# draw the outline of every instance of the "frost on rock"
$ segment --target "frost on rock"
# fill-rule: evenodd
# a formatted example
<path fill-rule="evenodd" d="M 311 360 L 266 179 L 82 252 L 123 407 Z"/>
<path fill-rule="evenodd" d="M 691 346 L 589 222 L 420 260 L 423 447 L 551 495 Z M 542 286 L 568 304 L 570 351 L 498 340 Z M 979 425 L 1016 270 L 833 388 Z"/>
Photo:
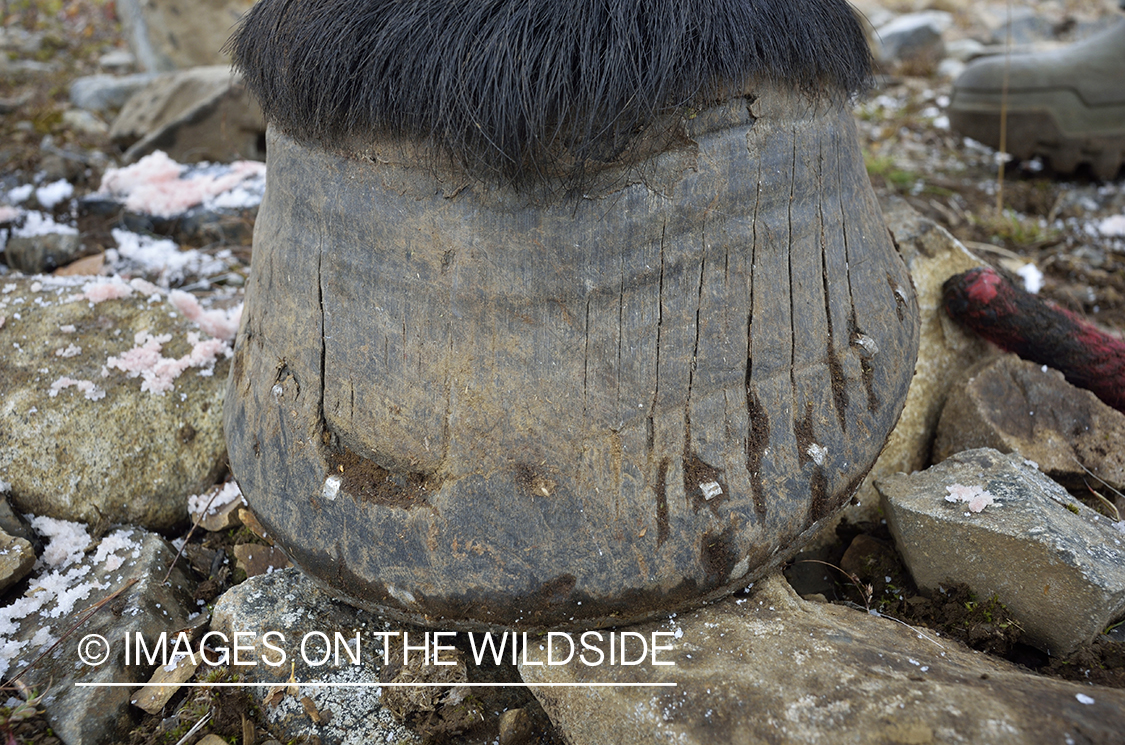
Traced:
<path fill-rule="evenodd" d="M 955 503 L 967 503 L 969 511 L 973 513 L 978 513 L 984 510 L 988 505 L 998 504 L 992 494 L 978 486 L 967 486 L 959 484 L 955 484 L 946 487 L 948 494 L 944 501 Z"/>

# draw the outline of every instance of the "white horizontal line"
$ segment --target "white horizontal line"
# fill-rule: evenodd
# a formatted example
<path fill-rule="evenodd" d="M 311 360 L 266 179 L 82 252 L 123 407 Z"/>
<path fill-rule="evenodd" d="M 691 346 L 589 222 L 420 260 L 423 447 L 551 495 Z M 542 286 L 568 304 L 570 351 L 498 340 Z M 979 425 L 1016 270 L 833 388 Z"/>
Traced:
<path fill-rule="evenodd" d="M 155 687 L 286 687 L 293 685 L 300 687 L 343 687 L 366 688 L 391 687 L 441 687 L 445 688 L 460 687 L 678 687 L 676 682 L 661 682 L 645 683 L 627 682 L 623 683 L 601 682 L 582 683 L 572 682 L 538 683 L 495 683 L 475 682 L 453 683 L 446 682 L 434 683 L 423 682 L 409 683 L 367 683 L 277 681 L 273 682 L 241 683 L 237 682 L 137 683 L 112 682 L 104 683 L 76 682 L 75 687 L 127 687 L 132 688 Z"/>

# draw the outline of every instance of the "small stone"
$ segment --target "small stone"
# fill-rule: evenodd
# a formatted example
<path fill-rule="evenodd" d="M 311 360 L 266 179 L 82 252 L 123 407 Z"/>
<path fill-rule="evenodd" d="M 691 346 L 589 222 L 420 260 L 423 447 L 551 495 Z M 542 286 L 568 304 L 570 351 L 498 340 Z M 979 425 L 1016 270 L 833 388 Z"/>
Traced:
<path fill-rule="evenodd" d="M 1125 536 L 1107 519 L 1073 499 L 1065 490 L 1018 455 L 1006 455 L 990 449 L 964 451 L 921 473 L 885 477 L 876 482 L 891 531 L 917 586 L 927 592 L 937 591 L 942 584 L 964 583 L 982 600 L 995 595 L 1021 627 L 1028 641 L 1053 655 L 1064 655 L 1093 640 L 1110 622 L 1125 613 Z"/>
<path fill-rule="evenodd" d="M 115 111 L 121 109 L 135 93 L 155 79 L 156 75 L 151 73 L 139 73 L 131 75 L 121 76 L 101 74 L 77 78 L 71 82 L 69 93 L 70 102 L 78 108 L 94 112 Z"/>
<path fill-rule="evenodd" d="M 1032 742 L 1064 742 L 1077 731 L 1091 742 L 1115 742 L 1125 724 L 1125 692 L 1035 676 L 1004 662 L 972 652 L 956 641 L 843 606 L 801 601 L 778 574 L 757 582 L 753 596 L 728 599 L 671 619 L 632 626 L 627 629 L 647 638 L 654 632 L 672 632 L 658 641 L 673 646 L 657 658 L 673 665 L 654 666 L 650 657 L 638 665 L 583 665 L 577 658 L 565 665 L 547 665 L 541 643 L 531 643 L 521 673 L 527 683 L 567 683 L 572 687 L 531 687 L 552 719 L 572 745 L 667 742 L 708 745 L 737 732 L 736 741 L 812 745 L 956 742 L 1016 745 Z M 586 687 L 586 683 L 675 683 L 674 687 Z M 1074 697 L 1088 694 L 1096 703 L 1082 706 Z M 608 662 L 608 644 L 599 645 Z"/>
<path fill-rule="evenodd" d="M 0 594 L 25 577 L 33 568 L 37 558 L 31 544 L 28 540 L 12 536 L 0 529 Z"/>
<path fill-rule="evenodd" d="M 99 67 L 109 73 L 117 74 L 125 72 L 132 68 L 136 65 L 136 59 L 134 55 L 125 49 L 116 49 L 100 56 L 98 61 Z"/>
<path fill-rule="evenodd" d="M 950 13 L 942 11 L 926 11 L 915 13 L 905 14 L 878 28 L 876 32 L 879 43 L 879 57 L 885 61 L 913 59 L 932 53 L 937 59 L 944 54 L 942 35 L 952 24 L 953 18 Z"/>
<path fill-rule="evenodd" d="M 214 734 L 209 734 L 198 741 L 197 745 L 229 745 L 226 740 L 219 736 Z"/>
<path fill-rule="evenodd" d="M 499 745 L 524 745 L 531 741 L 533 733 L 533 723 L 525 709 L 514 709 L 505 712 L 500 716 L 499 735 Z"/>
<path fill-rule="evenodd" d="M 132 700 L 132 704 L 152 715 L 159 714 L 165 705 L 180 688 L 186 682 L 194 675 L 200 664 L 199 658 L 193 661 L 191 656 L 185 656 L 176 661 L 158 665 L 147 685 L 137 690 Z"/>
<path fill-rule="evenodd" d="M 271 573 L 291 566 L 290 562 L 281 549 L 275 547 L 256 544 L 237 544 L 233 550 L 236 560 L 236 566 L 244 571 L 248 577 Z"/>
<path fill-rule="evenodd" d="M 960 451 L 988 447 L 1006 453 L 1015 452 L 1036 463 L 1039 469 L 1055 480 L 1073 489 L 1085 489 L 1085 483 L 1101 491 L 1100 479 L 1119 491 L 1125 491 L 1125 451 L 1120 447 L 1107 447 L 1107 443 L 1125 443 L 1125 415 L 1102 402 L 1091 392 L 1075 387 L 1066 381 L 1061 373 L 1008 354 L 975 365 L 953 386 L 939 422 L 933 456 L 937 463 Z"/>
<path fill-rule="evenodd" d="M 108 133 L 109 129 L 108 125 L 88 110 L 81 109 L 69 109 L 62 114 L 63 124 L 71 130 L 88 135 L 103 135 Z"/>
<path fill-rule="evenodd" d="M 11 267 L 27 274 L 41 274 L 69 264 L 81 256 L 84 249 L 81 236 L 77 234 L 59 233 L 48 233 L 38 235 L 13 237 L 7 243 L 5 250 L 5 261 Z"/>

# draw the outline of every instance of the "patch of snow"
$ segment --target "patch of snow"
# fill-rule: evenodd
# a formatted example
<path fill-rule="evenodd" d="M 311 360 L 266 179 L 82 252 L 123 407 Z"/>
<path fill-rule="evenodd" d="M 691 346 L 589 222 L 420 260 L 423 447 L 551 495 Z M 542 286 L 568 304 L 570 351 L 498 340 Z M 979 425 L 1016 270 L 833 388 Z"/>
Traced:
<path fill-rule="evenodd" d="M 131 529 L 119 529 L 102 539 L 93 558 L 94 563 L 102 565 L 106 571 L 114 571 L 122 566 L 125 560 L 125 556 L 117 556 L 116 553 L 123 550 L 133 552 L 139 548 L 139 544 L 131 538 L 135 531 Z"/>
<path fill-rule="evenodd" d="M 66 376 L 62 376 L 53 382 L 49 388 L 48 395 L 54 399 L 60 391 L 73 386 L 83 393 L 88 400 L 95 401 L 103 399 L 106 395 L 106 390 L 99 388 L 93 381 L 78 379 L 74 379 Z"/>
<path fill-rule="evenodd" d="M 1079 693 L 1074 696 L 1078 702 L 1087 705 L 1091 705 L 1095 703 L 1095 699 L 1085 694 Z"/>
<path fill-rule="evenodd" d="M 23 225 L 13 230 L 13 237 L 30 237 L 53 234 L 64 235 L 77 235 L 79 231 L 75 227 L 57 222 L 49 215 L 36 211 L 28 211 L 25 217 Z"/>
<path fill-rule="evenodd" d="M 978 486 L 967 486 L 958 484 L 946 487 L 949 494 L 945 497 L 945 501 L 954 503 L 961 502 L 968 504 L 968 508 L 971 513 L 978 513 L 984 510 L 989 505 L 998 504 L 994 496 L 989 492 Z"/>
<path fill-rule="evenodd" d="M 107 280 L 99 280 L 86 285 L 82 297 L 93 304 L 107 300 L 128 298 L 132 293 L 132 288 L 116 276 Z"/>
<path fill-rule="evenodd" d="M 162 151 L 156 151 L 132 165 L 118 169 L 108 169 L 103 177 L 99 193 L 108 194 L 122 200 L 127 210 L 167 218 L 180 214 L 195 206 L 238 207 L 260 203 L 260 196 L 253 202 L 256 189 L 242 183 L 248 180 L 260 180 L 264 183 L 265 164 L 249 161 L 237 161 L 227 166 L 189 168 L 174 161 Z M 242 186 L 242 193 L 223 195 Z"/>
<path fill-rule="evenodd" d="M 237 333 L 243 307 L 241 303 L 228 310 L 204 310 L 195 297 L 189 293 L 179 290 L 172 290 L 169 294 L 169 300 L 178 311 L 195 324 L 202 330 L 212 336 L 225 341 L 232 341 Z"/>
<path fill-rule="evenodd" d="M 18 204 L 27 200 L 31 195 L 34 190 L 34 186 L 30 184 L 26 184 L 12 189 L 8 191 L 8 200 L 14 204 Z"/>
<path fill-rule="evenodd" d="M 1111 237 L 1125 237 L 1125 214 L 1120 215 L 1114 215 L 1106 218 L 1100 221 L 1097 227 L 1099 232 L 1104 236 Z"/>
<path fill-rule="evenodd" d="M 80 523 L 57 519 L 45 516 L 35 516 L 30 521 L 31 527 L 48 541 L 39 561 L 53 569 L 62 569 L 80 560 L 92 541 L 85 526 Z"/>
<path fill-rule="evenodd" d="M 1022 278 L 1024 286 L 1028 293 L 1037 294 L 1043 288 L 1043 274 L 1034 264 L 1028 263 L 1018 269 L 1016 273 Z"/>
<path fill-rule="evenodd" d="M 181 251 L 173 241 L 166 239 L 156 239 L 120 229 L 113 229 L 111 233 L 118 247 L 106 252 L 106 261 L 120 274 L 134 269 L 157 276 L 161 287 L 168 287 L 170 283 L 182 281 L 189 274 L 206 276 L 225 271 L 227 266 L 222 259 L 209 256 L 195 249 Z"/>
<path fill-rule="evenodd" d="M 64 179 L 39 187 L 35 191 L 36 197 L 41 206 L 49 210 L 54 209 L 58 204 L 71 197 L 74 192 L 74 186 Z"/>
<path fill-rule="evenodd" d="M 188 512 L 192 515 L 203 515 L 206 508 L 206 514 L 214 515 L 218 513 L 220 509 L 237 500 L 241 500 L 244 505 L 246 502 L 237 483 L 233 481 L 229 481 L 202 494 L 188 496 Z M 206 507 L 210 502 L 210 508 Z"/>
<path fill-rule="evenodd" d="M 178 359 L 172 359 L 161 356 L 163 345 L 172 339 L 171 333 L 155 336 L 145 330 L 136 334 L 134 338 L 135 346 L 118 357 L 110 357 L 107 361 L 107 367 L 117 369 L 128 374 L 129 378 L 142 377 L 141 391 L 162 395 L 174 387 L 174 380 L 190 367 L 207 368 L 212 366 L 219 355 L 229 351 L 229 344 L 219 339 L 201 341 L 198 333 L 192 332 L 187 333 L 187 341 L 194 346 L 189 353 Z"/>
<path fill-rule="evenodd" d="M 65 348 L 56 349 L 55 355 L 64 358 L 70 358 L 81 354 L 82 348 L 72 343 Z"/>

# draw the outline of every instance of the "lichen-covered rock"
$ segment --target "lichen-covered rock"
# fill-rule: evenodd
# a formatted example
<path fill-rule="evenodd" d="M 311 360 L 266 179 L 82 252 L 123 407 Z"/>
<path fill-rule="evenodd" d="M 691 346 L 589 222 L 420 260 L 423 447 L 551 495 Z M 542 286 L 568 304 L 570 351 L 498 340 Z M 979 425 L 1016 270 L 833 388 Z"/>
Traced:
<path fill-rule="evenodd" d="M 883 745 L 887 743 L 987 743 L 998 745 L 1069 741 L 1108 744 L 1118 741 L 1125 722 L 1125 693 L 1041 677 L 968 650 L 957 642 L 843 606 L 802 601 L 777 574 L 766 578 L 750 597 L 727 600 L 663 622 L 653 622 L 628 629 L 647 639 L 652 632 L 673 632 L 658 641 L 673 648 L 658 655 L 659 667 L 649 658 L 637 665 L 584 665 L 577 656 L 568 665 L 549 665 L 540 644 L 532 644 L 520 671 L 526 683 L 559 683 L 568 687 L 531 687 L 551 718 L 573 745 L 632 745 L 636 743 L 669 742 L 697 745 L 734 741 L 748 745 Z M 585 683 L 627 683 L 636 687 L 591 687 Z M 603 641 L 600 648 L 606 662 L 610 652 Z M 644 687 L 646 683 L 675 684 L 668 687 Z M 598 660 L 595 652 L 587 652 L 587 660 Z M 639 648 L 634 637 L 631 660 Z"/>
<path fill-rule="evenodd" d="M 9 500 L 20 511 L 70 520 L 134 524 L 162 530 L 187 520 L 187 496 L 207 490 L 223 468 L 225 452 L 221 422 L 223 382 L 228 370 L 224 342 L 208 338 L 147 282 L 76 278 L 31 277 L 0 280 L 0 422 L 0 479 L 10 484 Z"/>

